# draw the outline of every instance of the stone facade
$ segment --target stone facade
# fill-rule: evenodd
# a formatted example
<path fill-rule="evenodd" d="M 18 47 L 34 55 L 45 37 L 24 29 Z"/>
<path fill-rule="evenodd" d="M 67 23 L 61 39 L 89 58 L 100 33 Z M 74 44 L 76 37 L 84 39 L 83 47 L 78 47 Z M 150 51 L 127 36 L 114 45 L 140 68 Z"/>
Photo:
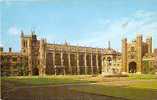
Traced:
<path fill-rule="evenodd" d="M 155 64 L 155 54 L 157 53 L 152 54 L 152 37 L 148 37 L 144 43 L 142 35 L 138 35 L 135 40 L 129 43 L 126 38 L 122 39 L 122 53 L 119 52 L 110 47 L 110 41 L 108 44 L 108 48 L 97 48 L 81 46 L 71 45 L 66 42 L 64 44 L 48 43 L 47 43 L 46 39 L 38 39 L 34 31 L 33 33 L 32 31 L 31 35 L 25 35 L 22 31 L 21 33 L 21 49 L 20 53 L 11 52 L 5 52 L 1 51 L 0 55 L 1 61 L 1 75 L 5 73 L 7 73 L 12 76 L 13 71 L 8 71 L 4 69 L 6 68 L 4 67 L 9 67 L 9 70 L 13 68 L 14 67 L 9 64 L 7 66 L 3 63 L 4 61 L 4 55 L 11 58 L 15 56 L 16 59 L 20 58 L 20 65 L 18 65 L 22 67 L 15 68 L 17 73 L 18 72 L 26 71 L 26 73 L 24 74 L 20 74 L 18 73 L 13 75 L 42 75 L 40 76 L 49 75 L 78 75 L 97 74 L 101 74 L 105 75 L 106 74 L 127 73 L 144 73 L 146 69 L 148 69 L 151 65 Z"/>
<path fill-rule="evenodd" d="M 121 58 L 121 53 L 116 51 L 110 47 L 110 42 L 109 40 L 108 47 L 109 48 L 105 49 L 105 51 L 103 53 L 103 63 L 102 74 L 105 75 L 117 74 L 121 72 L 121 61 L 122 63 Z"/>
<path fill-rule="evenodd" d="M 111 48 L 110 47 L 106 49 L 104 48 L 98 48 L 79 46 L 71 45 L 66 42 L 64 43 L 66 44 L 58 44 L 52 43 L 54 44 L 47 43 L 46 39 L 42 39 L 38 40 L 34 32 L 32 34 L 28 36 L 26 34 L 25 36 L 23 32 L 21 34 L 21 53 L 26 56 L 28 56 L 28 61 L 29 75 L 57 75 L 61 74 L 64 75 L 69 74 L 73 75 L 88 74 L 99 74 L 103 72 L 101 71 L 108 71 L 104 68 L 101 67 L 107 67 L 107 63 L 108 61 L 113 63 L 115 63 L 111 65 L 110 70 L 114 70 L 115 69 L 119 71 L 120 71 L 120 53 Z M 108 57 L 111 57 L 110 61 L 109 61 Z"/>
<path fill-rule="evenodd" d="M 145 70 L 146 69 L 152 65 L 153 62 L 154 64 L 155 58 L 153 55 L 152 50 L 152 37 L 147 37 L 146 41 L 144 43 L 142 35 L 137 35 L 136 39 L 129 43 L 127 42 L 127 38 L 124 38 L 122 41 L 122 72 L 125 73 L 137 73 L 139 74 L 144 72 Z"/>
<path fill-rule="evenodd" d="M 157 48 L 155 49 L 154 50 L 155 61 L 154 65 L 157 73 Z"/>
<path fill-rule="evenodd" d="M 61 44 L 51 44 L 46 42 L 46 39 L 44 39 L 38 40 L 35 34 L 31 33 L 33 34 L 29 36 L 27 36 L 22 33 L 21 34 L 21 53 L 24 55 L 28 56 L 28 61 L 29 75 L 46 75 L 44 74 L 51 75 L 55 75 L 64 74 L 62 75 L 69 74 L 75 75 L 80 74 L 92 74 L 101 73 L 102 61 L 103 53 L 104 49 L 102 48 L 96 48 L 77 46 L 67 44 L 69 43 Z"/>
<path fill-rule="evenodd" d="M 12 76 L 23 75 L 27 75 L 27 57 L 22 55 L 21 53 L 16 52 L 12 52 L 11 48 L 10 47 L 8 52 L 4 52 L 3 49 L 4 48 L 0 48 L 1 49 L 0 52 L 0 60 L 1 72 L 1 76 Z"/>

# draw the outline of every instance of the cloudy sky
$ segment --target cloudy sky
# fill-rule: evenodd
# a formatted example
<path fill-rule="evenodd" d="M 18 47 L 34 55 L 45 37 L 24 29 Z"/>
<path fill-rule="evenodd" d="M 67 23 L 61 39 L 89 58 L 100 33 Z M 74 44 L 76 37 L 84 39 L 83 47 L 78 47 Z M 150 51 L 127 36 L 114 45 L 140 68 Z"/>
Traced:
<path fill-rule="evenodd" d="M 3 46 L 6 50 L 11 46 L 15 52 L 20 50 L 20 31 L 23 30 L 25 34 L 30 34 L 32 30 L 35 30 L 39 38 L 46 38 L 48 42 L 53 43 L 64 43 L 66 39 L 70 44 L 77 45 L 106 48 L 108 41 L 111 41 L 111 47 L 120 50 L 121 48 L 121 41 L 122 37 L 127 37 L 130 41 L 135 38 L 136 34 L 143 34 L 144 39 L 149 35 L 153 35 L 153 47 L 157 47 L 157 0 L 0 0 L 0 33 L 1 37 L 0 42 L 0 46 Z"/>

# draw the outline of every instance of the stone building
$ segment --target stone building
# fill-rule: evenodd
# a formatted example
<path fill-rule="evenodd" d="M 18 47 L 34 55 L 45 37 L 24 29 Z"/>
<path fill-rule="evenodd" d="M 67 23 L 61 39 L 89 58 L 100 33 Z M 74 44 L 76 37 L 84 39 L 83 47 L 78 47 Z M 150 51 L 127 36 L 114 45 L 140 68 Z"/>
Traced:
<path fill-rule="evenodd" d="M 81 46 L 71 45 L 66 42 L 63 44 L 49 43 L 44 39 L 38 39 L 36 34 L 34 33 L 36 32 L 31 32 L 31 35 L 25 35 L 22 31 L 21 34 L 20 38 L 21 44 L 21 51 L 17 53 L 9 51 L 10 52 L 5 52 L 4 53 L 2 49 L 0 53 L 1 75 L 5 76 L 20 75 L 42 75 L 72 75 L 103 74 L 103 75 L 107 74 L 132 73 L 146 73 L 150 71 L 154 68 L 155 62 L 155 57 L 156 51 L 152 52 L 152 37 L 148 37 L 144 43 L 142 35 L 138 35 L 134 41 L 130 42 L 128 42 L 126 38 L 122 39 L 122 52 L 119 52 L 110 47 L 110 40 L 108 43 L 108 48 L 98 48 Z M 10 63 L 10 58 L 12 62 L 12 58 L 13 58 L 13 62 L 15 58 L 16 59 L 16 63 Z M 7 61 L 4 60 L 7 59 Z"/>
<path fill-rule="evenodd" d="M 157 48 L 155 49 L 154 50 L 155 61 L 154 65 L 157 73 Z"/>
<path fill-rule="evenodd" d="M 110 40 L 108 43 L 108 48 L 104 50 L 103 55 L 103 63 L 102 74 L 105 75 L 115 74 L 120 73 L 121 69 L 121 61 L 122 63 L 121 58 L 121 53 L 115 50 L 110 47 Z"/>
<path fill-rule="evenodd" d="M 53 44 L 47 43 L 46 39 L 42 39 L 38 40 L 36 35 L 33 32 L 32 34 L 28 36 L 26 34 L 25 36 L 23 32 L 21 34 L 21 53 L 26 56 L 28 57 L 28 61 L 29 75 L 45 75 L 45 74 L 49 75 L 68 74 L 76 75 L 85 74 L 98 74 L 102 73 L 102 68 L 103 66 L 107 66 L 106 61 L 106 60 L 110 62 L 111 63 L 112 61 L 115 65 L 117 64 L 118 66 L 116 67 L 119 67 L 121 65 L 116 63 L 117 61 L 117 57 L 120 58 L 120 53 L 117 53 L 114 49 L 110 48 L 110 47 L 106 49 L 104 48 L 98 48 L 79 46 L 71 45 L 66 42 L 64 43 L 66 44 Z M 120 67 L 115 69 L 119 69 L 120 71 Z M 109 58 L 106 57 L 111 57 L 109 61 Z M 113 68 L 113 63 L 112 66 Z"/>
<path fill-rule="evenodd" d="M 126 37 L 122 41 L 122 72 L 125 73 L 136 73 L 141 74 L 139 73 L 144 73 L 145 69 L 150 69 L 147 67 L 150 67 L 155 60 L 152 52 L 152 37 L 148 36 L 146 40 L 144 43 L 142 35 L 137 35 L 136 39 L 131 42 L 128 42 Z"/>
<path fill-rule="evenodd" d="M 12 52 L 12 50 L 10 47 L 8 52 L 4 52 L 2 47 L 1 49 L 0 47 L 0 60 L 1 72 L 1 76 L 12 76 L 23 75 L 27 75 L 27 57 L 21 55 L 21 53 L 17 52 Z"/>

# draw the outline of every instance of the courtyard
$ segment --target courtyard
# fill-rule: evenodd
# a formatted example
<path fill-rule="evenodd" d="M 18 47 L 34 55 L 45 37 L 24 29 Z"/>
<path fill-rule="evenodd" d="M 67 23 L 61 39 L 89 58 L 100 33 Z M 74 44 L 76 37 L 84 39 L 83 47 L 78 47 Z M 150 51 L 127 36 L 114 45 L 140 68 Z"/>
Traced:
<path fill-rule="evenodd" d="M 1 79 L 1 83 L 2 99 L 5 100 L 156 100 L 157 96 L 157 75 L 150 75 L 152 74 L 145 75 L 141 74 L 143 75 L 130 74 L 129 77 L 104 77 L 100 76 L 84 75 L 70 75 L 46 76 L 42 77 L 38 76 L 34 76 L 30 77 L 26 76 L 16 77 L 2 77 Z"/>

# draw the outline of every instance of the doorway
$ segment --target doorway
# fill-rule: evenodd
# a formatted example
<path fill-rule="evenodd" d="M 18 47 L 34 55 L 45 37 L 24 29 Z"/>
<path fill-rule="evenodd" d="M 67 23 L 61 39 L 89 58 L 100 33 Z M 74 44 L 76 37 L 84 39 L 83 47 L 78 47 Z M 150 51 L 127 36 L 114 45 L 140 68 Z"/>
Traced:
<path fill-rule="evenodd" d="M 33 68 L 33 75 L 39 75 L 39 69 L 37 68 Z"/>
<path fill-rule="evenodd" d="M 130 62 L 129 65 L 129 73 L 136 73 L 137 71 L 137 66 L 136 62 Z"/>

